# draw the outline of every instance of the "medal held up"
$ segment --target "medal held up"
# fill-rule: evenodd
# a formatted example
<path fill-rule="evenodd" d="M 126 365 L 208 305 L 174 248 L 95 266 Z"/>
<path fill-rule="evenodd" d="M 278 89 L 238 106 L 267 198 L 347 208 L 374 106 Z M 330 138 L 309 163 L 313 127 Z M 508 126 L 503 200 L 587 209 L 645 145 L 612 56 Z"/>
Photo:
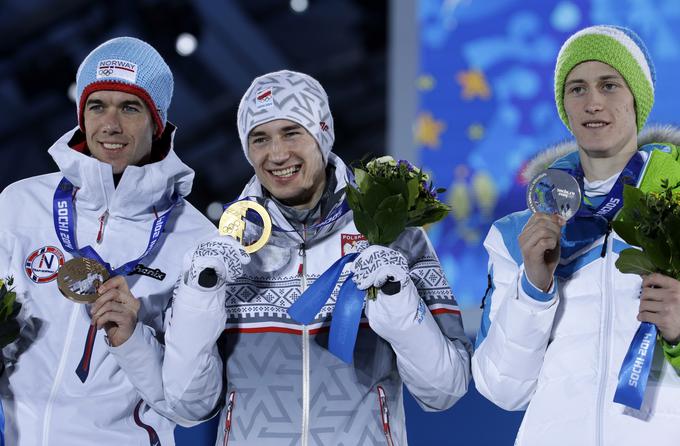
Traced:
<path fill-rule="evenodd" d="M 580 187 L 576 179 L 568 173 L 557 169 L 548 169 L 538 175 L 531 181 L 527 190 L 527 206 L 533 213 L 540 212 L 548 214 L 557 214 L 563 217 L 565 221 L 570 219 L 578 212 L 582 199 Z"/>
<path fill-rule="evenodd" d="M 259 250 L 266 244 L 271 235 L 272 225 L 271 218 L 265 208 L 256 201 L 242 200 L 234 203 L 228 206 L 220 218 L 218 229 L 221 236 L 229 236 L 233 238 L 243 245 L 246 252 L 250 254 Z M 257 214 L 262 222 L 262 232 L 259 238 L 252 243 L 246 245 L 244 241 L 244 236 L 246 228 L 246 218 L 249 210 Z"/>

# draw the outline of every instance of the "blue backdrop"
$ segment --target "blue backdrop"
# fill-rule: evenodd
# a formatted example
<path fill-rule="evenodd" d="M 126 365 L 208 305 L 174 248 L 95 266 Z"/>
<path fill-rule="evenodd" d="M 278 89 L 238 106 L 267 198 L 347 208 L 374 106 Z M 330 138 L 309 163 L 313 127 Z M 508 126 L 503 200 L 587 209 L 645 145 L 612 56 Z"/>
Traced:
<path fill-rule="evenodd" d="M 416 86 L 420 103 L 414 126 L 414 138 L 418 147 L 418 162 L 433 174 L 437 184 L 448 188 L 446 199 L 453 208 L 450 218 L 430 229 L 430 234 L 458 301 L 462 306 L 468 334 L 474 336 L 479 318 L 479 305 L 486 286 L 486 254 L 481 245 L 491 223 L 507 213 L 524 208 L 525 186 L 517 180 L 524 163 L 541 149 L 569 137 L 556 112 L 553 97 L 552 74 L 557 53 L 562 42 L 577 29 L 593 24 L 604 23 L 627 26 L 635 30 L 647 44 L 657 68 L 657 99 L 649 122 L 678 123 L 674 107 L 680 97 L 680 90 L 674 87 L 680 52 L 680 3 L 676 0 L 600 0 L 584 1 L 506 0 L 420 0 L 417 20 L 420 27 L 420 67 Z M 478 395 L 472 386 L 470 392 L 450 410 L 440 413 L 424 413 L 408 395 L 406 401 L 409 442 L 411 446 L 449 445 L 512 446 L 522 413 L 503 412 Z M 207 424 L 190 430 L 177 429 L 178 445 L 213 444 L 215 424 Z"/>

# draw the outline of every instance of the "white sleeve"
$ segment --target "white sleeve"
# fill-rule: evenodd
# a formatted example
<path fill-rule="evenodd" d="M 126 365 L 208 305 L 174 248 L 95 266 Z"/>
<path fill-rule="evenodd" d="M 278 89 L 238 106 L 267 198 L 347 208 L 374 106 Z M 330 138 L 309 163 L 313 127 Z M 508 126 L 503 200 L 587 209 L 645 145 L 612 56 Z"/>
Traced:
<path fill-rule="evenodd" d="M 224 305 L 225 285 L 213 289 L 201 291 L 190 287 L 180 280 L 176 289 L 172 304 L 166 313 L 165 352 L 162 368 L 165 396 L 174 412 L 183 418 L 194 421 L 201 421 L 213 416 L 220 402 L 223 383 L 223 362 L 219 352 L 217 342 L 224 329 L 226 321 L 226 313 Z"/>
<path fill-rule="evenodd" d="M 421 407 L 427 411 L 446 410 L 467 392 L 470 376 L 470 359 L 472 347 L 464 332 L 460 311 L 431 244 L 422 228 L 410 228 L 393 246 L 409 258 L 410 280 L 398 294 L 391 296 L 383 295 L 381 291 L 375 303 L 385 305 L 384 309 L 376 314 L 377 318 L 369 318 L 369 323 L 381 325 L 381 336 L 389 342 L 396 355 L 398 371 L 405 385 Z M 387 318 L 388 313 L 392 313 L 391 317 Z"/>
<path fill-rule="evenodd" d="M 529 296 L 522 287 L 523 266 L 516 263 L 505 244 L 500 231 L 493 225 L 484 243 L 489 255 L 489 269 L 492 280 L 492 292 L 486 306 L 479 334 L 478 347 L 472 359 L 472 371 L 476 386 L 479 392 L 501 408 L 508 410 L 521 410 L 526 408 L 534 393 L 550 337 L 557 306 L 557 294 L 547 301 L 540 301 Z"/>
<path fill-rule="evenodd" d="M 400 293 L 411 293 L 418 302 L 417 308 L 403 313 L 403 317 L 391 319 L 392 330 L 381 335 L 389 342 L 396 355 L 399 374 L 409 391 L 423 409 L 427 411 L 445 410 L 450 407 L 467 392 L 470 375 L 470 357 L 469 346 L 458 337 L 447 337 L 427 306 L 418 294 L 418 290 L 410 282 L 408 287 Z M 386 296 L 379 293 L 378 299 L 388 300 L 397 296 Z M 440 321 L 448 325 L 455 324 L 454 320 Z M 462 325 L 459 330 L 462 334 Z"/>
<path fill-rule="evenodd" d="M 108 346 L 109 351 L 114 357 L 121 368 L 146 404 L 163 416 L 185 426 L 196 424 L 176 413 L 172 409 L 167 403 L 164 393 L 162 379 L 163 346 L 156 338 L 154 329 L 138 321 L 132 336 L 118 347 Z"/>

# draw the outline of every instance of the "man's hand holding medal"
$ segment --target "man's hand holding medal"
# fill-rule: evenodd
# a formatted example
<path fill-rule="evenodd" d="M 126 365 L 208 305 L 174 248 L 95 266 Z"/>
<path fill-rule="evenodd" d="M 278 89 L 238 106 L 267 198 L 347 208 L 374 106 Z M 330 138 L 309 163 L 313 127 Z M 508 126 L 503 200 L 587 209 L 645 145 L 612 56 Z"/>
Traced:
<path fill-rule="evenodd" d="M 549 169 L 539 175 L 531 181 L 527 193 L 527 204 L 533 214 L 525 226 L 519 237 L 519 242 L 527 278 L 535 287 L 545 292 L 552 287 L 553 277 L 560 258 L 560 246 L 561 230 L 568 220 L 576 214 L 580 206 L 581 200 L 581 194 L 579 185 L 575 178 L 564 171 L 553 169 Z"/>

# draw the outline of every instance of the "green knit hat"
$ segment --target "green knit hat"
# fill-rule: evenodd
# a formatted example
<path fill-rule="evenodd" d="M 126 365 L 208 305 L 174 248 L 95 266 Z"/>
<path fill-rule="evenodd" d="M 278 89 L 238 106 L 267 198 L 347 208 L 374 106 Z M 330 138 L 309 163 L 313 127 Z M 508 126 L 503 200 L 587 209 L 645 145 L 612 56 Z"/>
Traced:
<path fill-rule="evenodd" d="M 650 55 L 641 39 L 632 30 L 622 27 L 607 25 L 599 25 L 586 28 L 575 33 L 564 43 L 559 53 L 555 69 L 555 100 L 560 117 L 567 127 L 571 131 L 564 105 L 564 86 L 567 76 L 574 67 L 583 62 L 590 61 L 599 61 L 610 66 L 619 72 L 626 82 L 635 100 L 636 119 L 638 132 L 642 129 L 651 110 L 654 100 L 654 88 L 656 76 L 653 64 Z"/>

